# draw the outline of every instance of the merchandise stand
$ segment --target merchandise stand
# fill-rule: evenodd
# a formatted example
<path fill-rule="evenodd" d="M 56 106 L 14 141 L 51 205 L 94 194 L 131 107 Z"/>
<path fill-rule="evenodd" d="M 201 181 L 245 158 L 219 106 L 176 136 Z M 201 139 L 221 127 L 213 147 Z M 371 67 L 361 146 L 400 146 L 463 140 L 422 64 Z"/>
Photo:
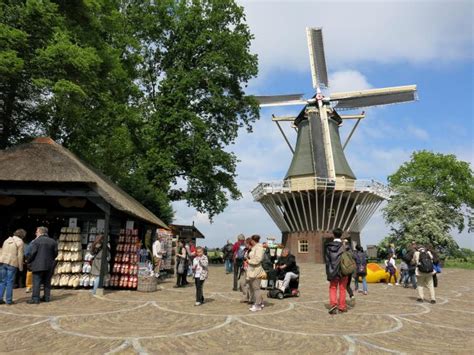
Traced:
<path fill-rule="evenodd" d="M 138 271 L 140 243 L 138 236 L 138 229 L 129 230 L 131 229 L 126 230 L 122 229 L 118 240 L 111 279 L 110 284 L 111 287 L 123 289 L 136 289 L 138 282 Z"/>

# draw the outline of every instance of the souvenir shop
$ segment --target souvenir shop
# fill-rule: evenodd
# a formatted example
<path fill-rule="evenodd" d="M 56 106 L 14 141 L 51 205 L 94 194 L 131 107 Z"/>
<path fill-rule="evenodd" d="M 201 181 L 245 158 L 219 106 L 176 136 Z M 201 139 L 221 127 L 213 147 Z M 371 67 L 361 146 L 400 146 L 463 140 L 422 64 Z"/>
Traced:
<path fill-rule="evenodd" d="M 91 267 L 94 256 L 91 249 L 95 240 L 101 235 L 107 248 L 108 257 L 102 259 L 99 287 L 108 287 L 128 289 L 137 289 L 139 281 L 139 274 L 148 272 L 151 247 L 158 229 L 164 247 L 169 249 L 169 258 L 163 262 L 164 267 L 171 267 L 172 249 L 172 235 L 167 225 L 142 205 L 101 174 L 88 166 L 75 155 L 49 138 L 37 138 L 33 142 L 0 151 L 0 233 L 0 244 L 16 229 L 22 228 L 27 231 L 26 242 L 30 242 L 34 237 L 36 226 L 46 226 L 49 230 L 49 235 L 57 240 L 59 252 L 52 283 L 56 287 L 91 287 L 96 276 L 91 274 Z"/>

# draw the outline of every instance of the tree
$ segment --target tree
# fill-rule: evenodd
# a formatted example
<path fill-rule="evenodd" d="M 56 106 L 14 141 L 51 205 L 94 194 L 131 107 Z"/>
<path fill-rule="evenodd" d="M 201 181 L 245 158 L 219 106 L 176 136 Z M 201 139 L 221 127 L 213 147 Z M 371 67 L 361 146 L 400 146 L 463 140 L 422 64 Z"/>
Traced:
<path fill-rule="evenodd" d="M 403 164 L 396 173 L 388 177 L 389 184 L 391 188 L 410 187 L 416 191 L 420 191 L 432 196 L 446 207 L 457 214 L 456 225 L 461 232 L 464 228 L 464 218 L 458 218 L 464 216 L 468 218 L 470 231 L 473 225 L 472 212 L 474 205 L 474 176 L 469 163 L 457 160 L 456 156 L 430 152 L 425 150 L 413 153 L 410 161 Z"/>
<path fill-rule="evenodd" d="M 225 148 L 234 142 L 241 127 L 251 130 L 251 125 L 258 117 L 258 106 L 254 99 L 244 96 L 243 87 L 257 72 L 257 59 L 249 50 L 252 37 L 246 24 L 243 10 L 231 0 L 169 0 L 153 1 L 131 0 L 93 0 L 87 1 L 53 0 L 5 0 L 0 3 L 0 116 L 3 129 L 0 135 L 0 149 L 19 143 L 39 134 L 45 134 L 60 142 L 105 174 L 167 222 L 173 217 L 169 200 L 185 199 L 199 210 L 212 216 L 223 211 L 229 198 L 238 198 L 240 194 L 235 182 L 236 157 Z"/>
<path fill-rule="evenodd" d="M 239 128 L 244 127 L 251 132 L 251 125 L 258 117 L 258 105 L 252 98 L 245 96 L 242 86 L 257 74 L 257 58 L 248 51 L 252 37 L 246 24 L 243 9 L 232 0 L 210 1 L 177 1 L 171 0 L 152 2 L 130 1 L 126 12 L 136 30 L 136 36 L 140 43 L 139 54 L 143 59 L 140 65 L 140 85 L 144 91 L 147 106 L 146 119 L 148 123 L 142 142 L 142 149 L 147 152 L 141 163 L 145 174 L 154 180 L 160 188 L 170 190 L 170 197 L 174 200 L 185 199 L 199 211 L 208 213 L 210 218 L 223 211 L 227 205 L 228 197 L 235 199 L 241 196 L 235 182 L 236 156 L 224 148 L 235 141 Z"/>
<path fill-rule="evenodd" d="M 391 225 L 391 233 L 389 237 L 382 241 L 381 245 L 393 243 L 403 248 L 412 241 L 422 245 L 432 245 L 439 249 L 454 250 L 458 248 L 456 243 L 450 234 L 451 229 L 459 224 L 459 220 L 463 217 L 451 209 L 431 195 L 411 188 L 403 187 L 398 189 L 397 193 L 391 199 L 383 211 L 385 220 Z"/>

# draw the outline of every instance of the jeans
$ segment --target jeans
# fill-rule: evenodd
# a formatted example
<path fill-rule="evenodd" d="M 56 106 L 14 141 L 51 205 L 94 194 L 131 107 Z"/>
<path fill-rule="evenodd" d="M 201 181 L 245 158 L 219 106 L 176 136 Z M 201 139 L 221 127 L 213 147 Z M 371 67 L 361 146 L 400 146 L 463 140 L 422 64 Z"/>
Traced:
<path fill-rule="evenodd" d="M 292 272 L 287 272 L 285 275 L 282 287 L 283 291 L 287 289 L 289 285 L 290 281 L 290 280 L 299 278 L 298 277 L 298 275 Z"/>
<path fill-rule="evenodd" d="M 408 282 L 409 278 L 409 275 L 408 270 L 401 270 L 400 273 L 400 277 L 399 282 L 400 284 L 405 286 Z"/>
<path fill-rule="evenodd" d="M 6 291 L 6 303 L 10 305 L 13 301 L 13 286 L 15 278 L 18 268 L 7 264 L 2 264 L 0 267 L 0 296 L 2 301 Z"/>
<path fill-rule="evenodd" d="M 201 280 L 200 278 L 195 278 L 196 294 L 196 302 L 204 303 L 203 290 L 203 285 L 205 280 Z"/>
<path fill-rule="evenodd" d="M 348 276 L 341 277 L 337 277 L 330 281 L 329 290 L 329 298 L 331 307 L 336 306 L 341 310 L 346 310 L 347 306 L 346 303 L 346 287 L 348 279 Z M 339 301 L 337 298 L 337 290 L 339 287 Z"/>
<path fill-rule="evenodd" d="M 97 277 L 96 275 L 94 281 L 93 285 L 92 294 L 94 294 L 95 295 L 99 285 L 99 281 L 100 277 L 99 274 Z"/>
<path fill-rule="evenodd" d="M 40 285 L 43 284 L 44 286 L 44 297 L 45 301 L 49 301 L 51 297 L 51 279 L 53 272 L 52 268 L 51 270 L 47 270 L 35 272 L 33 272 L 33 283 L 32 300 L 40 302 Z"/>
<path fill-rule="evenodd" d="M 368 292 L 367 282 L 366 279 L 366 275 L 361 276 L 357 276 L 357 274 L 354 279 L 355 287 L 356 290 L 358 290 L 359 284 L 359 277 L 363 278 L 362 279 L 362 284 L 363 290 L 364 292 Z"/>
<path fill-rule="evenodd" d="M 414 267 L 413 269 L 409 269 L 408 274 L 409 280 L 411 280 L 412 285 L 415 290 L 417 287 L 417 283 L 416 270 Z"/>
<path fill-rule="evenodd" d="M 226 273 L 232 273 L 233 269 L 233 264 L 231 259 L 226 259 L 225 261 L 225 265 Z"/>

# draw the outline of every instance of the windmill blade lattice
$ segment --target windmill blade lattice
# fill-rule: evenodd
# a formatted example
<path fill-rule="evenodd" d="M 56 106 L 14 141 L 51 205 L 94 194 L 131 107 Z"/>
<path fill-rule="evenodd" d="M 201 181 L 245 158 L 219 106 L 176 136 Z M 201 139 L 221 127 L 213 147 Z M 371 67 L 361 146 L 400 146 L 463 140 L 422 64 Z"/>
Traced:
<path fill-rule="evenodd" d="M 331 94 L 330 101 L 337 101 L 337 104 L 333 107 L 340 110 L 347 110 L 368 107 L 379 106 L 412 101 L 417 100 L 416 85 L 409 85 L 407 86 L 393 87 L 378 89 L 366 90 L 342 93 L 337 93 Z"/>
<path fill-rule="evenodd" d="M 300 105 L 308 103 L 303 99 L 303 94 L 289 94 L 285 95 L 281 95 L 259 96 L 254 96 L 259 103 L 260 107 L 280 106 L 289 105 Z"/>
<path fill-rule="evenodd" d="M 322 32 L 322 28 L 309 28 L 309 26 L 306 30 L 307 32 L 307 36 L 309 55 L 312 76 L 313 88 L 317 89 L 321 87 L 326 88 L 329 86 L 327 70 L 324 47 Z"/>

